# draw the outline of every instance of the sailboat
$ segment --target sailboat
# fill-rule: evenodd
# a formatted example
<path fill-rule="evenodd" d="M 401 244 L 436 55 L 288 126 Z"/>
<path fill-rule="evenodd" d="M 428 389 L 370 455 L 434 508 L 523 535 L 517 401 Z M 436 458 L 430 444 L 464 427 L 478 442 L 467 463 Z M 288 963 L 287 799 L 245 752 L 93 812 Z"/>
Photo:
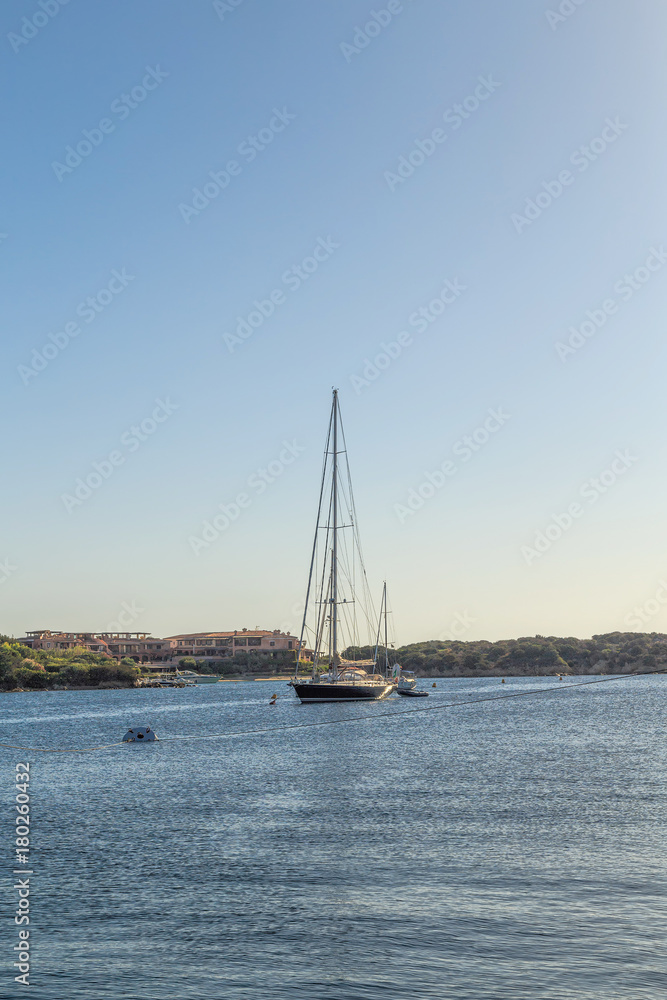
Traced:
<path fill-rule="evenodd" d="M 387 602 L 387 588 L 385 580 L 383 588 L 380 616 L 376 641 L 375 654 L 376 665 L 378 661 L 381 626 L 384 621 L 384 668 L 385 676 L 392 676 L 395 680 L 397 695 L 416 697 L 428 697 L 428 692 L 417 689 L 417 682 L 414 672 L 405 670 L 397 662 L 390 669 L 387 624 L 388 607 Z"/>
<path fill-rule="evenodd" d="M 385 677 L 396 676 L 401 668 L 397 665 L 392 669 L 389 663 L 388 628 L 388 624 L 387 620 L 389 612 L 387 602 L 387 584 L 384 580 L 382 595 L 376 638 L 375 642 L 374 661 L 377 670 L 380 656 L 380 640 L 382 628 L 384 624 L 384 645 L 382 653 L 383 664 L 382 671 Z"/>
<path fill-rule="evenodd" d="M 291 684 L 301 703 L 380 700 L 396 689 L 392 679 L 376 671 L 376 659 L 348 660 L 342 658 L 340 650 L 345 634 L 353 646 L 358 638 L 359 618 L 365 617 L 367 626 L 372 623 L 367 607 L 371 604 L 357 527 L 344 432 L 341 422 L 337 389 L 333 389 L 331 410 L 326 441 L 315 532 L 310 565 L 302 626 L 296 656 L 295 675 Z M 309 633 L 314 641 L 312 675 L 307 679 L 298 679 L 299 664 Z"/>

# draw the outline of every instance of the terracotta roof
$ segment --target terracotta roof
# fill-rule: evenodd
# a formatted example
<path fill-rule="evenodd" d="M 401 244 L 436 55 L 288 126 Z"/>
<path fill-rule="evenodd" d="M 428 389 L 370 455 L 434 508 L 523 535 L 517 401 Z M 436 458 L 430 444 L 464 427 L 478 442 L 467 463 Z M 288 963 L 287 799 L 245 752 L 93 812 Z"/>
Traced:
<path fill-rule="evenodd" d="M 166 639 L 175 640 L 180 640 L 202 638 L 253 637 L 278 636 L 296 638 L 289 633 L 277 632 L 270 630 L 237 630 L 235 631 L 217 631 L 194 633 L 184 633 L 165 637 Z"/>

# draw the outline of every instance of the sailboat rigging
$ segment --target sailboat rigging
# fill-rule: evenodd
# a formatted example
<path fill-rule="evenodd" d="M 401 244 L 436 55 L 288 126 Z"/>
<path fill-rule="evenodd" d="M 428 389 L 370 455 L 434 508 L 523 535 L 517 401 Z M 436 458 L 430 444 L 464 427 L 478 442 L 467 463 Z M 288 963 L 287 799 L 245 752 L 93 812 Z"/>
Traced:
<path fill-rule="evenodd" d="M 378 664 L 380 647 L 380 636 L 382 627 L 384 623 L 383 672 L 385 677 L 390 677 L 388 637 L 388 630 L 387 617 L 389 613 L 387 605 L 387 588 L 386 580 L 383 584 L 382 598 L 375 645 L 374 660 L 377 669 Z"/>
<path fill-rule="evenodd" d="M 376 672 L 377 649 L 375 660 L 344 660 L 340 651 L 343 635 L 347 633 L 348 645 L 358 645 L 358 626 L 361 611 L 370 627 L 371 619 L 367 608 L 372 606 L 358 534 L 344 432 L 341 422 L 337 389 L 333 389 L 332 403 L 326 442 L 315 533 L 311 557 L 303 620 L 296 657 L 295 677 L 291 683 L 300 702 L 380 700 L 396 688 L 389 677 Z M 312 676 L 304 680 L 298 679 L 298 668 L 309 633 L 314 640 Z M 308 621 L 314 617 L 314 627 Z M 370 674 L 365 667 L 372 667 Z"/>

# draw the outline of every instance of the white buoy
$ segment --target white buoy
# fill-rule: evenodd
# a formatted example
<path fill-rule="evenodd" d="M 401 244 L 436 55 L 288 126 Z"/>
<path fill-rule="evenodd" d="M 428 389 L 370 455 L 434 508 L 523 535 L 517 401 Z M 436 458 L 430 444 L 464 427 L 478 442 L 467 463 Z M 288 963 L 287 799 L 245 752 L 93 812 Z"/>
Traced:
<path fill-rule="evenodd" d="M 123 742 L 146 742 L 155 741 L 158 739 L 155 733 L 150 726 L 136 726 L 130 729 L 129 729 L 124 738 Z"/>

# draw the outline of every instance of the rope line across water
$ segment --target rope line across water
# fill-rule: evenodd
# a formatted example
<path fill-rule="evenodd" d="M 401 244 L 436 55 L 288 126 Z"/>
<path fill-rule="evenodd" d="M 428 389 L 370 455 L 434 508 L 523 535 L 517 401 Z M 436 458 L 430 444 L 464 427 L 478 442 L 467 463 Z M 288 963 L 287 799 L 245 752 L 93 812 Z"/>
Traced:
<path fill-rule="evenodd" d="M 476 704 L 558 692 L 563 692 L 579 687 L 607 683 L 632 677 L 649 676 L 667 672 L 667 667 L 655 670 L 634 672 L 626 674 L 609 676 L 590 681 L 584 681 L 499 695 L 494 695 L 471 699 L 467 701 L 458 701 L 403 710 L 379 712 L 340 719 L 331 719 L 308 723 L 296 723 L 283 726 L 200 735 L 178 735 L 156 740 L 161 743 L 177 741 L 213 739 L 265 734 L 274 734 L 286 731 L 335 725 L 382 718 L 393 718 Z M 119 742 L 95 747 L 81 748 L 36 748 L 0 743 L 1 747 L 33 752 L 58 753 L 89 752 L 117 747 L 134 741 L 124 740 Z"/>

